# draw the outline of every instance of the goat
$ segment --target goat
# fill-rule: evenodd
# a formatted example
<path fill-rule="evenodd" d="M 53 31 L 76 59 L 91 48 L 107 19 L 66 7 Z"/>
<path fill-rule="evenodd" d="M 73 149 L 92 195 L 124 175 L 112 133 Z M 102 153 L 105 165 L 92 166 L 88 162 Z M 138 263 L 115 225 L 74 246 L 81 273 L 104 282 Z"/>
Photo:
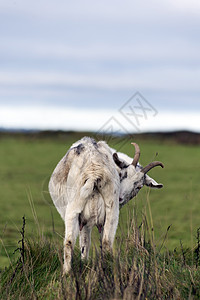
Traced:
<path fill-rule="evenodd" d="M 129 163 L 130 157 L 124 160 L 125 154 L 116 153 L 114 149 L 110 148 L 105 142 L 101 141 L 97 143 L 93 138 L 85 137 L 73 144 L 66 154 L 57 165 L 50 179 L 49 186 L 49 191 L 53 202 L 65 223 L 64 256 L 63 274 L 70 272 L 73 249 L 78 235 L 80 234 L 79 241 L 82 259 L 88 259 L 91 237 L 91 230 L 95 224 L 102 236 L 102 247 L 103 251 L 112 251 L 112 248 L 118 223 L 119 213 L 119 209 L 138 193 L 144 184 L 160 187 L 163 186 L 158 184 L 146 174 L 150 169 L 158 165 L 163 166 L 162 162 L 154 162 L 144 168 L 138 164 L 140 154 L 139 145 L 132 143 L 135 147 L 135 155 L 132 163 Z"/>
<path fill-rule="evenodd" d="M 102 230 L 102 249 L 110 251 L 112 247 L 118 223 L 119 207 L 119 201 L 120 179 L 112 155 L 111 150 L 105 142 L 97 142 L 91 138 L 85 137 L 73 145 L 56 167 L 51 177 L 49 184 L 49 190 L 53 201 L 65 224 L 64 259 L 63 273 L 68 273 L 71 267 L 72 252 L 79 232 L 80 234 L 80 240 L 81 258 L 84 259 L 88 257 L 90 244 L 92 226 L 96 225 L 101 233 Z"/>

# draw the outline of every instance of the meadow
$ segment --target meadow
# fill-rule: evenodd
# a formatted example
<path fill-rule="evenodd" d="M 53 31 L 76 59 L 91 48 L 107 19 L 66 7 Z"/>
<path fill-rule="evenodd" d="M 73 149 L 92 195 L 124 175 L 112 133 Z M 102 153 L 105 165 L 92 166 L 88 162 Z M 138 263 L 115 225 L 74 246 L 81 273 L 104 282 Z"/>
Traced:
<path fill-rule="evenodd" d="M 0 180 L 1 184 L 0 195 L 0 269 L 2 273 L 4 267 L 17 262 L 21 257 L 18 250 L 13 254 L 14 250 L 20 245 L 19 240 L 21 240 L 22 217 L 25 216 L 26 224 L 25 232 L 27 240 L 34 240 L 41 253 L 45 249 L 51 254 L 52 249 L 61 249 L 57 252 L 54 263 L 56 266 L 60 264 L 64 229 L 64 224 L 52 203 L 48 191 L 48 182 L 53 169 L 72 143 L 82 136 L 81 134 L 62 133 L 55 135 L 26 135 L 0 136 Z M 198 229 L 200 225 L 199 215 L 200 205 L 199 170 L 200 147 L 196 145 L 182 145 L 171 139 L 148 138 L 135 135 L 132 140 L 118 140 L 110 139 L 110 145 L 131 156 L 135 154 L 130 142 L 135 141 L 140 145 L 141 153 L 140 163 L 145 165 L 154 160 L 160 160 L 165 164 L 165 169 L 157 168 L 150 171 L 149 175 L 157 181 L 164 184 L 164 188 L 160 190 L 155 190 L 144 187 L 140 192 L 137 197 L 130 201 L 120 212 L 120 217 L 115 246 L 118 250 L 119 241 L 123 236 L 125 244 L 130 242 L 131 230 L 132 222 L 141 229 L 145 218 L 147 226 L 148 237 L 150 241 L 150 247 L 162 255 L 175 251 L 184 255 L 187 248 L 191 251 L 192 260 L 198 243 Z M 92 239 L 94 248 L 99 241 L 97 230 L 94 230 Z M 35 251 L 30 241 L 29 254 Z M 48 265 L 44 258 L 44 266 Z M 53 248 L 48 248 L 51 243 Z M 120 254 L 124 251 L 121 247 Z M 133 244 L 129 246 L 132 250 Z"/>

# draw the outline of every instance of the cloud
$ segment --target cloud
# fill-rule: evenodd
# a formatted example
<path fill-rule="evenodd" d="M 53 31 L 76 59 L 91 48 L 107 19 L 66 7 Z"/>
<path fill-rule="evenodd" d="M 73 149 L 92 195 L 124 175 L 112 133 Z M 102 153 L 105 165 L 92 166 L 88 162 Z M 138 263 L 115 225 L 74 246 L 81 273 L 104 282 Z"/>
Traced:
<path fill-rule="evenodd" d="M 8 55 L 13 58 L 38 59 L 49 60 L 47 59 L 66 60 L 71 59 L 80 61 L 81 60 L 93 60 L 95 59 L 99 61 L 123 61 L 136 62 L 140 61 L 140 63 L 149 61 L 150 60 L 159 63 L 167 61 L 172 61 L 176 64 L 181 62 L 186 63 L 189 61 L 200 61 L 198 43 L 190 44 L 182 38 L 174 39 L 170 37 L 164 37 L 164 43 L 161 43 L 162 37 L 158 40 L 151 40 L 147 39 L 136 44 L 134 42 L 122 45 L 118 44 L 118 40 L 106 43 L 89 41 L 88 44 L 84 44 L 79 46 L 71 45 L 65 41 L 56 43 L 50 40 L 45 41 L 39 41 L 34 38 L 18 38 L 0 38 L 1 42 L 0 56 L 4 56 Z M 13 49 L 15 50 L 9 53 L 9 49 Z M 167 43 L 170 47 L 166 47 Z"/>
<path fill-rule="evenodd" d="M 100 128 L 106 117 L 109 119 L 111 111 L 101 110 L 100 111 L 94 110 L 75 109 L 67 108 L 63 109 L 56 106 L 47 106 L 49 107 L 41 106 L 27 106 L 0 106 L 0 127 L 11 128 L 43 129 L 50 129 L 55 130 L 59 129 L 70 130 L 94 130 Z"/>
<path fill-rule="evenodd" d="M 199 98 L 200 90 L 198 79 L 200 75 L 200 44 L 198 38 L 198 29 L 200 24 L 199 1 L 195 0 L 188 1 L 156 0 L 144 1 L 122 0 L 110 1 L 63 1 L 48 0 L 34 1 L 17 0 L 19 1 L 2 1 L 0 5 L 0 24 L 1 28 L 0 39 L 0 62 L 1 66 L 0 75 L 0 104 L 25 104 L 30 107 L 37 104 L 46 107 L 50 105 L 66 107 L 117 107 L 134 92 L 139 91 L 149 100 L 163 109 L 180 110 L 193 110 Z"/>
<path fill-rule="evenodd" d="M 140 132 L 176 130 L 188 129 L 200 132 L 199 113 L 195 112 L 183 113 L 182 112 L 160 111 L 154 116 L 149 116 L 145 119 L 143 118 L 137 129 L 125 118 L 120 114 L 118 110 L 109 109 L 102 109 L 98 110 L 94 109 L 73 109 L 68 107 L 62 108 L 55 106 L 50 106 L 46 107 L 42 106 L 11 106 L 0 106 L 0 127 L 16 129 L 22 128 L 31 129 L 73 130 L 84 130 L 93 131 L 99 133 L 116 131 L 129 133 Z M 112 128 L 111 131 L 107 131 L 106 128 Z M 110 121 L 114 118 L 114 122 Z"/>
<path fill-rule="evenodd" d="M 20 89 L 49 89 L 55 88 L 59 89 L 76 88 L 96 89 L 105 90 L 122 90 L 138 88 L 139 89 L 153 89 L 167 91 L 167 90 L 176 91 L 187 91 L 192 90 L 200 93 L 199 79 L 200 77 L 200 69 L 183 69 L 185 68 L 176 69 L 168 67 L 162 68 L 158 67 L 153 69 L 146 69 L 134 71 L 127 71 L 117 74 L 76 74 L 64 72 L 31 71 L 31 72 L 26 71 L 8 72 L 0 72 L 0 83 L 2 87 L 6 88 L 9 95 L 9 90 L 12 87 Z"/>
<path fill-rule="evenodd" d="M 181 13 L 185 13 L 200 14 L 200 2 L 197 0 L 189 0 L 191 1 L 185 0 L 177 0 L 175 1 L 173 0 L 168 1 L 168 2 L 174 10 L 175 8 L 177 12 Z"/>
<path fill-rule="evenodd" d="M 79 19 L 77 20 L 89 19 L 96 20 L 100 19 L 114 21 L 128 21 L 141 20 L 141 12 L 144 19 L 147 18 L 152 20 L 159 16 L 161 20 L 164 14 L 165 17 L 167 14 L 169 19 L 169 13 L 176 11 L 176 14 L 180 15 L 185 12 L 195 14 L 200 13 L 199 8 L 200 10 L 199 0 L 175 0 L 177 1 L 169 0 L 163 0 L 162 2 L 158 0 L 140 1 L 127 0 L 123 2 L 121 0 L 105 1 L 107 0 L 97 1 L 87 0 L 83 1 L 79 0 L 74 2 L 70 1 L 59 0 L 59 2 L 52 0 L 31 1 L 23 0 L 19 0 L 17 1 L 5 1 L 1 2 L 1 11 L 5 13 L 27 15 L 41 18 L 41 16 L 45 19 L 51 18 L 52 22 L 55 18 L 63 19 L 61 18 Z"/>

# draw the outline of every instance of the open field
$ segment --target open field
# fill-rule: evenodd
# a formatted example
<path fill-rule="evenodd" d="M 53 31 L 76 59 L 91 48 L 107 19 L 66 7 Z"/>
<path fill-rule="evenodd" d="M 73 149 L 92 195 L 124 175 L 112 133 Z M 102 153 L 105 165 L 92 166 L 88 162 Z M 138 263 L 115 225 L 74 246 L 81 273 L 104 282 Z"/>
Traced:
<path fill-rule="evenodd" d="M 1 184 L 0 195 L 0 264 L 1 268 L 9 263 L 9 256 L 12 260 L 14 250 L 20 237 L 21 224 L 22 216 L 26 215 L 26 237 L 36 237 L 39 229 L 45 237 L 52 237 L 62 245 L 62 239 L 59 235 L 64 236 L 64 224 L 51 202 L 47 188 L 49 177 L 58 161 L 64 155 L 71 144 L 79 138 L 77 133 L 56 137 L 52 136 L 42 137 L 1 137 L 0 142 L 0 180 Z M 138 224 L 144 215 L 151 213 L 156 244 L 158 248 L 163 242 L 168 226 L 171 226 L 163 247 L 171 250 L 175 248 L 180 248 L 180 240 L 184 248 L 193 248 L 196 242 L 196 232 L 200 225 L 199 215 L 200 209 L 199 165 L 200 149 L 199 145 L 181 145 L 172 140 L 145 139 L 138 135 L 133 140 L 140 145 L 141 151 L 140 163 L 144 165 L 155 159 L 164 162 L 165 169 L 155 168 L 148 174 L 165 185 L 161 190 L 150 190 L 144 187 L 137 197 L 121 210 L 118 234 L 122 231 L 126 234 L 127 219 L 132 213 L 133 207 L 136 207 Z M 128 140 L 120 150 L 132 156 L 134 150 Z M 95 230 L 93 240 L 97 239 Z M 117 148 L 121 148 L 119 143 Z"/>

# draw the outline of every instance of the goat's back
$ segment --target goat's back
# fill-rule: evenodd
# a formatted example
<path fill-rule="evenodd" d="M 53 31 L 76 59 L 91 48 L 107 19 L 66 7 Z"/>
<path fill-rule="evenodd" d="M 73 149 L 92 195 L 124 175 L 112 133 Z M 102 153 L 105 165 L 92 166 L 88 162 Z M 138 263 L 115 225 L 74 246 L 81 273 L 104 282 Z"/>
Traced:
<path fill-rule="evenodd" d="M 114 185 L 118 186 L 119 177 L 114 163 L 110 149 L 106 143 L 101 141 L 97 143 L 95 140 L 85 136 L 84 138 L 73 144 L 69 150 L 56 167 L 51 177 L 49 185 L 49 190 L 54 203 L 62 218 L 64 219 L 65 209 L 69 202 L 74 202 L 79 201 L 79 205 L 82 198 L 84 202 L 86 198 L 94 196 L 94 193 L 98 194 L 101 198 L 105 196 L 104 189 L 105 191 L 105 186 Z M 83 203 L 80 207 L 80 211 L 83 207 Z"/>

